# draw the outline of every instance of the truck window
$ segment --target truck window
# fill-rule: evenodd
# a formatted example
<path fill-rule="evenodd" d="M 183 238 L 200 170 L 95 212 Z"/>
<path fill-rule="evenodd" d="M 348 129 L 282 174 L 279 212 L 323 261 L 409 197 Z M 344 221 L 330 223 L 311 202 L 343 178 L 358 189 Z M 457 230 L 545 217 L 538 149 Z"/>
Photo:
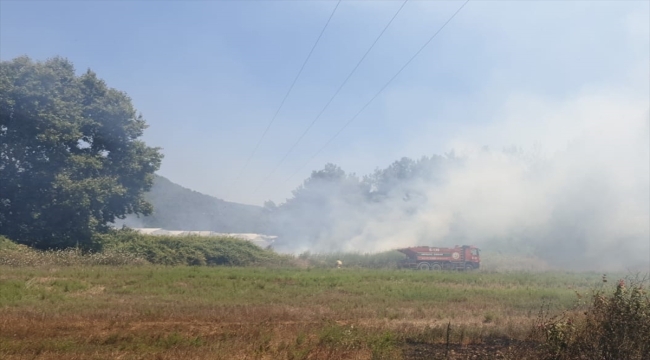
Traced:
<path fill-rule="evenodd" d="M 478 249 L 472 249 L 471 252 L 472 255 L 474 256 L 478 256 Z"/>

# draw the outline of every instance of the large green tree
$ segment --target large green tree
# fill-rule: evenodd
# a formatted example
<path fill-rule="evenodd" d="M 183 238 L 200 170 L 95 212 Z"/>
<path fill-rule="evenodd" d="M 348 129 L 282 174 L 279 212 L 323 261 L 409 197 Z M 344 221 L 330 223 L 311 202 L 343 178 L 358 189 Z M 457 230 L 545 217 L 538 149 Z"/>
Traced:
<path fill-rule="evenodd" d="M 162 156 L 158 148 L 149 147 L 140 139 L 147 126 L 141 115 L 137 114 L 129 97 L 124 93 L 109 87 L 90 70 L 77 77 L 72 62 L 59 57 L 36 63 L 26 56 L 11 60 L 0 62 L 0 233 L 18 242 L 39 248 L 61 248 L 78 245 L 84 248 L 96 248 L 95 235 L 106 231 L 109 223 L 128 214 L 150 214 L 153 208 L 144 199 L 143 194 L 150 189 L 155 171 L 159 168 Z"/>

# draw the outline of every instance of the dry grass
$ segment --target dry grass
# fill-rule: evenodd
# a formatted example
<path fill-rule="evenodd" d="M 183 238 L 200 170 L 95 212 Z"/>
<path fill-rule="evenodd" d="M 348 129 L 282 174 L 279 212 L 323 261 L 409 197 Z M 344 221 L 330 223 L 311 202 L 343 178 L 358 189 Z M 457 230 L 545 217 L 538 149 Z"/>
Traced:
<path fill-rule="evenodd" d="M 581 359 L 624 360 L 650 360 L 650 296 L 646 291 L 649 279 L 636 276 L 617 282 L 615 291 L 610 292 L 597 288 L 586 302 L 588 308 L 583 312 L 572 312 L 551 316 L 542 313 L 538 323 L 531 335 L 535 335 L 542 340 L 543 345 L 538 353 L 540 359 L 559 360 Z"/>
<path fill-rule="evenodd" d="M 453 350 L 459 359 L 469 352 L 482 358 L 497 358 L 494 340 L 524 341 L 540 307 L 546 303 L 558 311 L 573 307 L 576 291 L 585 291 L 601 280 L 597 274 L 537 273 L 437 273 L 402 270 L 300 269 L 205 267 L 163 267 L 147 265 L 122 267 L 84 266 L 0 267 L 0 357 L 8 359 L 91 359 L 95 358 L 148 359 L 373 359 L 432 358 Z M 501 359 L 508 356 L 508 345 L 498 341 Z M 444 348 L 449 323 L 451 347 Z"/>

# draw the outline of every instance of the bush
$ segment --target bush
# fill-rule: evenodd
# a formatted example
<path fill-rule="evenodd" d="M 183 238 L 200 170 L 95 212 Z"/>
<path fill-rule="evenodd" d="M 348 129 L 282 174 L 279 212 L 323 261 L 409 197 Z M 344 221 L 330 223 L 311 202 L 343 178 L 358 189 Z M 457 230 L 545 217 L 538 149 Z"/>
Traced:
<path fill-rule="evenodd" d="M 27 246 L 17 244 L 4 237 L 0 237 L 0 265 L 15 266 L 45 266 L 49 265 L 62 266 L 89 265 L 143 265 L 149 262 L 133 254 L 124 252 L 119 250 L 109 250 L 97 253 L 83 253 L 77 249 L 73 249 L 49 251 L 44 251 L 33 249 Z"/>
<path fill-rule="evenodd" d="M 169 265 L 219 265 L 240 266 L 263 265 L 285 265 L 291 263 L 292 257 L 280 255 L 270 250 L 264 249 L 248 241 L 230 237 L 173 236 L 145 235 L 129 229 L 121 229 L 102 236 L 103 251 L 118 251 L 133 254 L 154 264 Z"/>
<path fill-rule="evenodd" d="M 140 265 L 148 263 L 166 265 L 211 265 L 244 266 L 294 265 L 293 256 L 280 255 L 269 249 L 263 249 L 251 242 L 231 237 L 163 236 L 145 235 L 129 229 L 121 229 L 102 235 L 97 235 L 96 240 L 102 245 L 102 252 L 83 252 L 78 249 L 43 251 L 33 249 L 13 242 L 0 236 L 0 265 L 18 266 L 69 265 Z"/>
<path fill-rule="evenodd" d="M 595 291 L 586 311 L 578 316 L 573 316 L 565 314 L 548 319 L 541 318 L 534 331 L 542 338 L 543 342 L 541 358 L 561 360 L 566 359 L 638 360 L 650 359 L 650 298 L 643 286 L 647 281 L 636 278 L 619 281 L 613 294 L 607 296 L 603 290 Z"/>

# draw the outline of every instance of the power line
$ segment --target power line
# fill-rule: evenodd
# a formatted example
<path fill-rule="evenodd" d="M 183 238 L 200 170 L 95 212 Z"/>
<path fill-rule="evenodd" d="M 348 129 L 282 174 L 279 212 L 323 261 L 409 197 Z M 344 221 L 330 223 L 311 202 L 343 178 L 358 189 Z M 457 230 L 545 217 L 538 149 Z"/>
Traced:
<path fill-rule="evenodd" d="M 253 191 L 255 192 L 267 181 L 284 162 L 313 126 L 319 119 L 349 80 L 359 67 L 364 60 L 380 39 L 388 28 L 404 7 L 408 0 L 404 0 L 401 5 L 370 46 L 345 79 L 314 119 L 298 138 L 279 162 L 272 170 L 262 181 L 258 187 Z"/>
<path fill-rule="evenodd" d="M 247 159 L 244 165 L 233 182 L 233 186 L 237 182 L 255 154 L 270 128 L 276 119 L 285 102 L 290 94 L 316 47 L 334 15 L 342 0 L 338 0 L 330 15 L 321 31 L 307 56 L 285 95 L 280 104 L 254 148 L 251 154 Z"/>
<path fill-rule="evenodd" d="M 290 176 L 284 181 L 287 182 L 292 178 L 310 162 L 317 156 L 332 142 L 367 108 L 389 85 L 429 44 L 446 26 L 465 6 L 470 0 L 466 0 L 456 11 L 424 44 L 398 71 L 356 114 L 347 122 L 313 155 Z"/>

